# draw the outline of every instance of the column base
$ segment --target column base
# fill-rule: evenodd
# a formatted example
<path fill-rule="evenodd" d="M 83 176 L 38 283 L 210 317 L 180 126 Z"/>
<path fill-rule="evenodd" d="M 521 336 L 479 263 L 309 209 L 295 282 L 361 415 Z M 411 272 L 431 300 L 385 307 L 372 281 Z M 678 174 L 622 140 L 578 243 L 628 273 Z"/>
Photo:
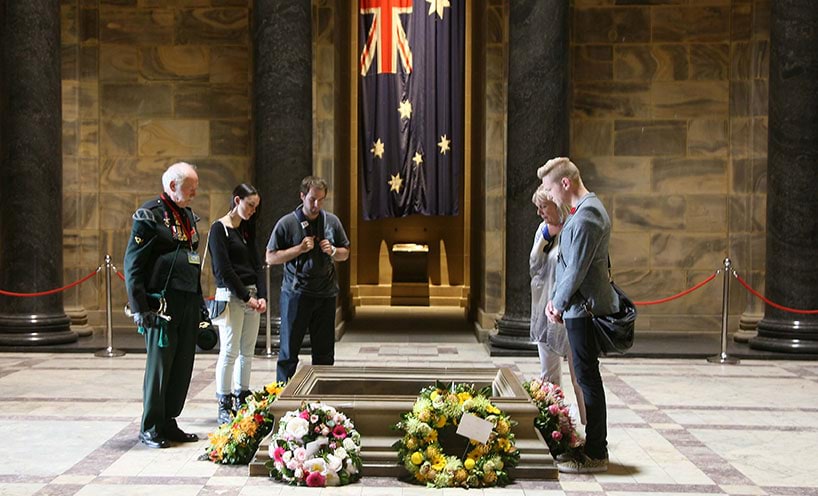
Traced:
<path fill-rule="evenodd" d="M 71 324 L 70 329 L 78 334 L 79 337 L 86 337 L 93 334 L 93 328 L 88 323 L 88 314 L 84 307 L 80 306 L 66 306 L 65 309 L 66 314 L 70 319 Z"/>
<path fill-rule="evenodd" d="M 537 349 L 536 344 L 530 341 L 530 319 L 527 317 L 522 318 L 518 317 L 511 317 L 504 315 L 497 323 L 498 333 L 489 336 L 488 345 L 490 356 L 537 356 Z"/>
<path fill-rule="evenodd" d="M 789 320 L 762 319 L 758 325 L 758 335 L 749 340 L 750 348 L 760 350 L 786 353 L 807 354 L 818 354 L 818 322 L 809 322 Z"/>
<path fill-rule="evenodd" d="M 71 321 L 63 312 L 59 314 L 11 315 L 0 315 L 0 345 L 7 346 L 31 346 L 63 344 L 77 342 L 78 334 L 70 329 Z"/>

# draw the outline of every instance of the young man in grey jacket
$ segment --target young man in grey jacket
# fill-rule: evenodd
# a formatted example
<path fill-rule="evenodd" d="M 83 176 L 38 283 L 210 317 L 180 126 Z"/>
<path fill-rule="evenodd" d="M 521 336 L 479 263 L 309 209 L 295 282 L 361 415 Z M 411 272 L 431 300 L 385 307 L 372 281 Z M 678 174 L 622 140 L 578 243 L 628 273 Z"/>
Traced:
<path fill-rule="evenodd" d="M 606 401 L 598 360 L 600 350 L 590 312 L 601 315 L 614 313 L 619 306 L 618 297 L 609 282 L 608 271 L 608 257 L 611 226 L 609 217 L 601 201 L 584 186 L 577 166 L 564 156 L 550 160 L 537 170 L 537 174 L 549 196 L 557 205 L 570 207 L 571 212 L 561 232 L 555 285 L 546 308 L 547 317 L 553 322 L 565 322 L 577 378 L 582 389 L 586 410 L 586 442 L 582 453 L 557 463 L 559 471 L 570 473 L 590 473 L 606 471 L 608 462 Z"/>

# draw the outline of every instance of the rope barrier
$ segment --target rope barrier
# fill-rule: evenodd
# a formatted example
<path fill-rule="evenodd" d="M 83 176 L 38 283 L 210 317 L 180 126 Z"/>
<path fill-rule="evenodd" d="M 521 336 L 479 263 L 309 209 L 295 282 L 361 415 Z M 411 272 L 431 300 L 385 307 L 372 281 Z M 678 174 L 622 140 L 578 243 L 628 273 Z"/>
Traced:
<path fill-rule="evenodd" d="M 798 314 L 802 314 L 813 315 L 818 314 L 818 310 L 803 310 L 787 307 L 773 302 L 755 290 L 734 270 L 732 273 L 737 279 L 741 285 L 745 287 L 750 293 L 759 298 L 767 304 L 775 308 L 780 310 Z"/>
<path fill-rule="evenodd" d="M 125 277 L 123 273 L 117 269 L 116 274 L 124 283 L 125 281 Z"/>
<path fill-rule="evenodd" d="M 648 301 L 635 301 L 634 305 L 645 306 L 659 304 L 668 302 L 682 297 L 700 288 L 715 279 L 719 271 L 715 271 L 711 276 L 692 287 L 688 289 L 674 295 L 664 298 L 656 300 Z"/>
<path fill-rule="evenodd" d="M 19 297 L 36 297 L 49 295 L 64 291 L 83 283 L 98 273 L 103 268 L 100 266 L 86 276 L 72 283 L 62 287 L 40 292 L 28 293 L 23 293 L 0 290 L 0 295 Z"/>

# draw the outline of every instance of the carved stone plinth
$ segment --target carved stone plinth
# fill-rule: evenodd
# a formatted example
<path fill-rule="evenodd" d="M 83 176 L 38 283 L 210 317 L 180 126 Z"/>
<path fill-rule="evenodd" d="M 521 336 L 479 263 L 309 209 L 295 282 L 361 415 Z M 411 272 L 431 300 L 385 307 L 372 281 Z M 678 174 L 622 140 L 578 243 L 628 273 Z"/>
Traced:
<path fill-rule="evenodd" d="M 438 381 L 473 384 L 478 389 L 491 384 L 493 391 L 492 402 L 518 423 L 513 429 L 521 456 L 519 465 L 509 473 L 516 479 L 558 479 L 558 474 L 547 447 L 539 438 L 533 423 L 538 411 L 515 374 L 509 368 L 438 368 L 306 366 L 299 369 L 271 408 L 277 421 L 288 411 L 298 409 L 303 401 L 320 401 L 334 407 L 351 418 L 362 437 L 363 476 L 403 477 L 409 475 L 398 462 L 397 453 L 391 446 L 400 436 L 389 427 L 399 422 L 401 413 L 410 411 L 421 389 Z M 269 459 L 269 437 L 262 442 L 256 455 L 249 467 L 250 475 L 270 475 L 264 465 Z"/>

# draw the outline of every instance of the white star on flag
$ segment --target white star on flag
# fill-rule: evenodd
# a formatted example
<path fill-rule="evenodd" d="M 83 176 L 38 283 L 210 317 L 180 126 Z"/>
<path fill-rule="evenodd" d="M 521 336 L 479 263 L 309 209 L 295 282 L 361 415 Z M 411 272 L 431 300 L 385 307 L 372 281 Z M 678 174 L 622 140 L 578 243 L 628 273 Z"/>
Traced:
<path fill-rule="evenodd" d="M 425 0 L 430 4 L 429 11 L 428 15 L 431 15 L 436 12 L 440 19 L 443 19 L 444 9 L 446 7 L 451 7 L 450 0 Z"/>
<path fill-rule="evenodd" d="M 440 147 L 440 153 L 444 155 L 446 154 L 446 152 L 450 150 L 450 146 L 448 145 L 452 142 L 448 139 L 447 138 L 445 134 L 441 137 L 441 138 L 440 142 L 436 145 Z"/>
<path fill-rule="evenodd" d="M 416 166 L 420 166 L 421 165 L 423 161 L 422 155 L 419 151 L 417 152 L 416 152 L 413 158 L 414 159 L 412 159 Z"/>
<path fill-rule="evenodd" d="M 383 158 L 383 154 L 385 149 L 384 144 L 379 137 L 378 139 L 374 144 L 373 142 L 373 147 L 370 151 L 378 158 Z"/>
<path fill-rule="evenodd" d="M 410 101 L 404 100 L 399 104 L 398 110 L 400 114 L 402 119 L 408 119 L 411 117 L 412 109 L 412 105 Z"/>

